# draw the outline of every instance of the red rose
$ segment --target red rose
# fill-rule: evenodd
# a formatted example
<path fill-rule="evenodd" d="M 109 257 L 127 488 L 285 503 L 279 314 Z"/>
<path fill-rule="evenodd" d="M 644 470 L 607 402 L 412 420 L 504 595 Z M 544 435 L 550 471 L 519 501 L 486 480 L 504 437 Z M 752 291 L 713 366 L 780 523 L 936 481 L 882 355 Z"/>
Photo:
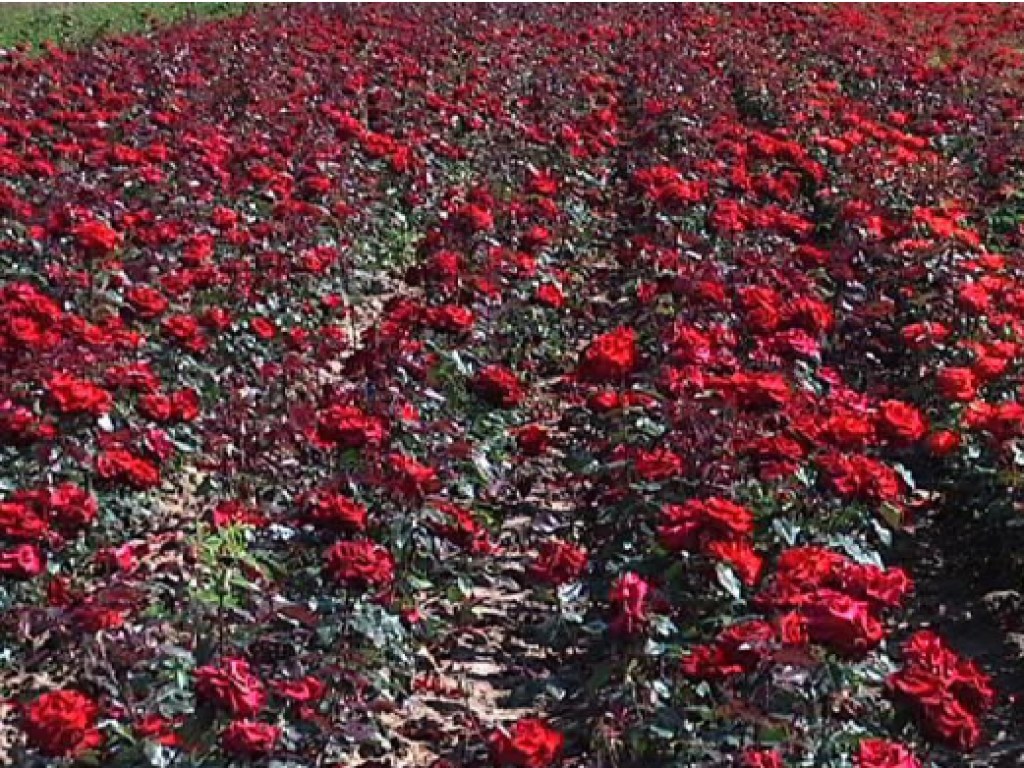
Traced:
<path fill-rule="evenodd" d="M 618 578 L 610 591 L 609 601 L 617 613 L 609 627 L 613 633 L 626 636 L 637 634 L 645 627 L 649 618 L 647 611 L 649 595 L 651 590 L 649 583 L 636 573 L 628 572 Z"/>
<path fill-rule="evenodd" d="M 175 418 L 183 422 L 187 422 L 194 421 L 200 415 L 200 402 L 198 393 L 192 388 L 188 387 L 177 391 L 171 394 L 170 399 L 173 412 Z"/>
<path fill-rule="evenodd" d="M 563 291 L 556 285 L 551 283 L 547 283 L 540 286 L 536 292 L 536 300 L 541 304 L 556 309 L 563 307 L 565 303 L 565 297 Z"/>
<path fill-rule="evenodd" d="M 46 560 L 45 554 L 36 545 L 25 543 L 17 546 L 10 550 L 0 551 L 0 575 L 17 580 L 26 580 L 36 577 L 45 570 Z"/>
<path fill-rule="evenodd" d="M 329 528 L 355 530 L 360 531 L 365 530 L 366 526 L 368 513 L 366 507 L 339 494 L 326 489 L 319 489 L 307 495 L 304 500 L 304 517 L 313 524 Z"/>
<path fill-rule="evenodd" d="M 515 431 L 518 446 L 521 452 L 527 456 L 537 456 L 541 454 L 546 450 L 550 443 L 550 434 L 547 428 L 538 424 L 529 424 L 520 428 Z"/>
<path fill-rule="evenodd" d="M 170 397 L 161 393 L 148 393 L 141 396 L 138 401 L 138 409 L 141 414 L 148 419 L 160 423 L 165 423 L 171 421 L 173 417 L 173 405 Z"/>
<path fill-rule="evenodd" d="M 437 330 L 453 333 L 465 333 L 472 329 L 475 319 L 473 312 L 467 308 L 456 305 L 445 305 L 427 311 L 426 318 L 431 327 Z"/>
<path fill-rule="evenodd" d="M 662 509 L 662 523 L 658 529 L 662 544 L 671 551 L 696 550 L 701 544 L 701 539 L 740 538 L 752 535 L 754 528 L 753 514 L 743 506 L 719 497 L 712 497 L 704 500 L 692 499 L 681 505 L 667 504 Z"/>
<path fill-rule="evenodd" d="M 904 745 L 882 739 L 866 739 L 860 742 L 855 760 L 856 768 L 921 768 L 921 763 Z"/>
<path fill-rule="evenodd" d="M 277 334 L 277 328 L 270 320 L 260 317 L 255 317 L 250 320 L 250 326 L 256 336 L 262 340 L 271 340 Z"/>
<path fill-rule="evenodd" d="M 52 521 L 57 527 L 67 530 L 74 530 L 87 526 L 96 518 L 98 511 L 98 504 L 96 498 L 84 489 L 72 483 L 63 483 L 49 490 L 47 505 L 47 512 Z"/>
<path fill-rule="evenodd" d="M 585 550 L 575 545 L 557 539 L 553 539 L 542 543 L 537 560 L 528 568 L 531 576 L 547 584 L 558 585 L 573 581 L 581 575 L 587 564 L 587 555 Z"/>
<path fill-rule="evenodd" d="M 113 401 L 112 395 L 104 388 L 70 374 L 64 373 L 56 373 L 50 379 L 48 385 L 49 394 L 60 412 L 64 414 L 86 414 L 99 415 L 109 412 Z"/>
<path fill-rule="evenodd" d="M 654 482 L 669 479 L 683 473 L 683 460 L 669 449 L 654 449 L 649 451 L 641 451 L 634 462 L 634 468 L 638 476 L 645 481 Z"/>
<path fill-rule="evenodd" d="M 922 702 L 920 710 L 923 730 L 925 734 L 951 747 L 964 752 L 972 751 L 981 743 L 983 735 L 978 717 L 973 713 L 958 699 L 945 690 L 937 701 Z"/>
<path fill-rule="evenodd" d="M 959 402 L 968 402 L 976 397 L 979 383 L 974 373 L 969 368 L 949 367 L 939 370 L 936 376 L 937 387 L 940 394 L 946 399 Z"/>
<path fill-rule="evenodd" d="M 617 382 L 632 373 L 636 366 L 638 357 L 636 346 L 636 333 L 632 328 L 621 327 L 595 338 L 584 353 L 579 374 L 582 379 L 594 382 Z"/>
<path fill-rule="evenodd" d="M 776 631 L 769 623 L 761 620 L 751 620 L 737 623 L 722 631 L 712 644 L 697 646 L 681 661 L 681 670 L 685 676 L 697 679 L 721 679 L 754 671 L 770 654 L 776 642 Z"/>
<path fill-rule="evenodd" d="M 622 400 L 619 394 L 613 390 L 604 390 L 593 394 L 588 398 L 587 407 L 592 411 L 596 413 L 606 413 L 620 408 L 622 404 Z"/>
<path fill-rule="evenodd" d="M 511 408 L 517 406 L 525 399 L 526 393 L 522 384 L 518 378 L 513 372 L 501 365 L 489 365 L 477 374 L 474 383 L 477 390 L 482 397 L 491 404 L 504 408 Z"/>
<path fill-rule="evenodd" d="M 842 496 L 877 503 L 898 501 L 902 493 L 903 485 L 901 478 L 892 468 L 876 459 L 859 454 L 852 455 L 827 455 L 819 458 L 818 463 L 827 473 L 835 490 Z"/>
<path fill-rule="evenodd" d="M 740 768 L 784 768 L 784 761 L 778 751 L 771 749 L 765 749 L 749 748 L 742 753 L 740 760 Z"/>
<path fill-rule="evenodd" d="M 430 504 L 443 519 L 438 521 L 428 520 L 428 525 L 437 533 L 459 546 L 476 554 L 488 554 L 494 550 L 494 545 L 491 541 L 487 531 L 475 520 L 471 511 L 450 502 L 435 500 Z"/>
<path fill-rule="evenodd" d="M 972 367 L 974 373 L 981 382 L 991 382 L 1003 375 L 1009 366 L 1010 361 L 1003 357 L 982 354 L 976 361 Z"/>
<path fill-rule="evenodd" d="M 0 534 L 7 538 L 24 541 L 37 541 L 43 538 L 50 529 L 45 518 L 32 509 L 32 505 L 19 501 L 12 500 L 0 503 Z"/>
<path fill-rule="evenodd" d="M 440 484 L 436 470 L 404 454 L 392 453 L 387 456 L 387 463 L 388 469 L 393 478 L 393 488 L 399 493 L 410 498 L 416 498 L 437 490 Z"/>
<path fill-rule="evenodd" d="M 199 324 L 198 320 L 190 315 L 175 315 L 164 320 L 161 325 L 163 332 L 179 343 L 188 350 L 199 354 L 208 348 L 208 342 Z"/>
<path fill-rule="evenodd" d="M 93 220 L 80 223 L 74 227 L 71 231 L 77 245 L 90 256 L 105 256 L 112 252 L 120 242 L 122 236 L 108 225 L 98 220 Z"/>
<path fill-rule="evenodd" d="M 804 620 L 810 642 L 827 646 L 841 654 L 851 656 L 861 656 L 878 645 L 884 637 L 884 630 L 881 623 L 872 613 L 868 603 L 831 590 L 820 590 L 812 601 L 801 608 L 800 613 Z"/>
<path fill-rule="evenodd" d="M 169 308 L 169 302 L 159 290 L 142 285 L 131 288 L 125 296 L 137 315 L 143 319 L 153 319 L 163 314 Z"/>
<path fill-rule="evenodd" d="M 928 431 L 928 424 L 926 419 L 916 407 L 900 401 L 891 400 L 883 402 L 880 406 L 878 417 L 878 426 L 882 434 L 899 443 L 907 444 L 914 443 L 924 438 Z"/>
<path fill-rule="evenodd" d="M 212 521 L 215 527 L 221 528 L 233 525 L 244 525 L 256 527 L 262 527 L 268 524 L 268 518 L 257 509 L 249 507 L 244 503 L 238 500 L 226 500 L 217 504 L 212 513 Z"/>
<path fill-rule="evenodd" d="M 508 732 L 498 730 L 489 735 L 488 742 L 493 758 L 497 765 L 510 768 L 547 768 L 559 760 L 564 746 L 564 738 L 562 734 L 548 726 L 544 721 L 536 718 L 525 718 L 516 722 Z"/>
<path fill-rule="evenodd" d="M 791 388 L 788 380 L 781 374 L 768 372 L 762 373 L 750 373 L 740 372 L 718 379 L 718 386 L 726 399 L 738 409 L 753 411 L 779 408 L 787 404 L 791 398 Z"/>
<path fill-rule="evenodd" d="M 911 349 L 919 350 L 940 344 L 950 335 L 950 330 L 940 323 L 932 322 L 923 322 L 905 326 L 900 333 L 903 342 Z"/>
<path fill-rule="evenodd" d="M 469 203 L 456 210 L 453 220 L 457 227 L 471 233 L 483 232 L 492 230 L 494 226 L 494 219 L 492 213 L 486 208 L 477 204 Z"/>
<path fill-rule="evenodd" d="M 119 448 L 113 448 L 103 452 L 97 457 L 95 462 L 98 475 L 104 480 L 124 483 L 140 490 L 151 488 L 160 485 L 160 476 L 159 469 L 147 460 L 137 457 L 127 450 Z"/>
<path fill-rule="evenodd" d="M 711 556 L 730 565 L 737 573 L 741 581 L 748 586 L 754 586 L 760 578 L 763 566 L 763 560 L 747 541 L 712 541 L 705 546 L 705 552 Z"/>
<path fill-rule="evenodd" d="M 30 745 L 38 749 L 42 754 L 52 757 L 62 757 L 76 754 L 97 747 L 101 742 L 101 736 L 95 725 L 100 709 L 93 700 L 81 693 L 71 690 L 59 690 L 42 695 L 25 709 L 23 724 Z"/>
<path fill-rule="evenodd" d="M 394 579 L 394 561 L 389 551 L 378 545 L 368 541 L 344 541 L 336 544 L 329 549 L 326 555 L 326 569 L 331 577 L 348 585 L 373 586 L 389 586 Z"/>
<path fill-rule="evenodd" d="M 786 304 L 783 311 L 783 320 L 788 327 L 799 327 L 811 334 L 818 335 L 829 332 L 834 325 L 834 315 L 830 307 L 820 299 L 804 296 L 791 301 Z"/>
<path fill-rule="evenodd" d="M 541 225 L 535 225 L 522 235 L 521 239 L 524 249 L 530 251 L 548 244 L 552 238 L 551 232 Z"/>
<path fill-rule="evenodd" d="M 220 307 L 212 307 L 204 312 L 201 318 L 201 324 L 215 331 L 223 331 L 230 327 L 232 320 L 228 312 L 224 309 Z"/>
<path fill-rule="evenodd" d="M 170 719 L 156 714 L 148 714 L 135 727 L 136 734 L 140 737 L 168 747 L 178 747 L 182 745 L 182 738 L 175 730 L 182 725 L 183 718 Z"/>
<path fill-rule="evenodd" d="M 326 685 L 315 677 L 309 676 L 294 680 L 283 680 L 274 684 L 275 691 L 283 697 L 293 701 L 306 704 L 316 702 L 323 698 L 327 690 Z"/>
<path fill-rule="evenodd" d="M 971 662 L 963 659 L 945 645 L 937 635 L 927 630 L 916 632 L 904 646 L 905 667 L 888 678 L 887 686 L 898 700 L 908 705 L 916 711 L 924 731 L 947 745 L 965 751 L 973 750 L 982 738 L 979 715 L 994 705 L 996 695 L 989 678 Z"/>
<path fill-rule="evenodd" d="M 251 671 L 247 661 L 236 658 L 223 659 L 219 666 L 207 665 L 195 669 L 196 691 L 200 698 L 226 710 L 232 715 L 238 717 L 254 716 L 260 712 L 266 703 L 267 697 L 264 685 Z"/>
<path fill-rule="evenodd" d="M 871 422 L 862 415 L 853 413 L 838 413 L 828 418 L 823 425 L 823 436 L 836 446 L 843 449 L 862 448 L 873 443 L 875 439 L 875 429 Z"/>
<path fill-rule="evenodd" d="M 238 720 L 231 723 L 221 735 L 221 744 L 226 753 L 246 757 L 258 757 L 266 755 L 272 751 L 280 737 L 281 729 L 275 726 L 250 720 Z"/>
<path fill-rule="evenodd" d="M 957 433 L 949 430 L 940 430 L 930 435 L 927 441 L 927 445 L 930 452 L 933 456 L 940 457 L 947 456 L 959 448 L 961 442 L 960 437 Z"/>
<path fill-rule="evenodd" d="M 380 446 L 386 440 L 386 429 L 383 420 L 378 417 L 367 414 L 357 407 L 350 405 L 333 405 L 318 415 L 318 432 L 321 439 L 333 443 L 344 450 L 361 448 L 368 445 L 373 446 Z"/>
<path fill-rule="evenodd" d="M 873 565 L 846 561 L 834 569 L 831 580 L 845 592 L 855 598 L 867 600 L 876 606 L 897 607 L 911 591 L 913 584 L 906 571 L 899 567 L 885 568 Z"/>

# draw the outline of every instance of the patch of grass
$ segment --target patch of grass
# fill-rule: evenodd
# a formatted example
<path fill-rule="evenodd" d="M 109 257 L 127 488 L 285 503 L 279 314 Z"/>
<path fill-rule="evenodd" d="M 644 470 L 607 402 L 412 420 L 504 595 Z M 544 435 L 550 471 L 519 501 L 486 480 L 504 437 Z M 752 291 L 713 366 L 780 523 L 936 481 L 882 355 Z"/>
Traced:
<path fill-rule="evenodd" d="M 244 12 L 252 5 L 245 3 L 192 3 L 180 2 L 166 3 L 145 2 L 141 3 L 96 3 L 24 4 L 0 3 L 0 48 L 9 48 L 19 44 L 30 44 L 34 49 L 49 40 L 63 47 L 74 47 L 84 45 L 102 37 L 142 32 L 162 25 L 194 19 L 223 17 Z"/>

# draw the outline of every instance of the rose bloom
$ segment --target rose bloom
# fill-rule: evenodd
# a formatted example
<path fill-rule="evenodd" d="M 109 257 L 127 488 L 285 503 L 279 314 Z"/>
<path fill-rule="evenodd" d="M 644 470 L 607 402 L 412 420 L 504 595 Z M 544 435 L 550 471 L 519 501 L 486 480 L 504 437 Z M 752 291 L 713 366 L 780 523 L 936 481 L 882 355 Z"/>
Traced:
<path fill-rule="evenodd" d="M 525 456 L 537 456 L 542 454 L 546 450 L 550 443 L 550 434 L 547 428 L 538 424 L 528 424 L 516 430 L 515 435 L 519 449 Z"/>
<path fill-rule="evenodd" d="M 698 546 L 701 537 L 722 538 L 745 537 L 751 535 L 754 529 L 753 513 L 745 507 L 720 497 L 711 497 L 703 500 L 693 498 L 680 505 L 667 503 L 662 509 L 662 524 L 657 528 L 662 545 L 672 551 L 692 550 Z"/>
<path fill-rule="evenodd" d="M 196 692 L 200 698 L 226 710 L 233 716 L 238 717 L 254 716 L 261 711 L 267 700 L 266 690 L 261 680 L 253 674 L 247 661 L 237 658 L 225 658 L 219 666 L 208 665 L 197 668 L 195 672 Z"/>
<path fill-rule="evenodd" d="M 118 245 L 122 236 L 103 221 L 93 220 L 77 224 L 71 231 L 76 243 L 83 251 L 92 256 L 105 256 L 112 252 Z"/>
<path fill-rule="evenodd" d="M 575 545 L 557 539 L 553 539 L 543 543 L 540 547 L 538 556 L 534 563 L 528 569 L 530 576 L 550 585 L 560 585 L 577 579 L 587 566 L 587 555 L 585 550 Z"/>
<path fill-rule="evenodd" d="M 261 317 L 254 317 L 250 319 L 250 327 L 258 338 L 265 340 L 270 340 L 276 335 L 277 331 L 276 327 L 271 320 Z"/>
<path fill-rule="evenodd" d="M 611 390 L 604 390 L 592 394 L 588 399 L 587 406 L 590 410 L 596 413 L 606 413 L 622 407 L 622 399 L 618 392 Z"/>
<path fill-rule="evenodd" d="M 536 300 L 541 304 L 556 309 L 563 307 L 565 303 L 565 297 L 563 292 L 557 285 L 550 283 L 546 283 L 537 288 L 536 295 Z"/>
<path fill-rule="evenodd" d="M 318 415 L 318 432 L 321 439 L 337 444 L 343 450 L 361 448 L 367 445 L 380 445 L 386 438 L 387 434 L 384 422 L 378 417 L 367 414 L 357 407 L 350 405 L 333 405 Z"/>
<path fill-rule="evenodd" d="M 244 757 L 258 757 L 266 755 L 272 751 L 280 737 L 281 732 L 279 727 L 250 720 L 236 720 L 229 725 L 221 735 L 221 744 L 226 753 Z"/>
<path fill-rule="evenodd" d="M 645 481 L 654 482 L 665 480 L 677 476 L 683 472 L 683 461 L 678 455 L 667 449 L 654 449 L 649 451 L 641 451 L 635 460 L 634 468 L 638 476 Z"/>
<path fill-rule="evenodd" d="M 923 731 L 931 737 L 959 750 L 968 751 L 976 747 L 982 737 L 979 716 L 994 705 L 996 696 L 989 677 L 972 662 L 961 658 L 934 633 L 924 630 L 915 633 L 904 646 L 905 667 L 889 677 L 887 685 L 893 695 L 916 711 Z"/>
<path fill-rule="evenodd" d="M 960 436 L 955 432 L 948 430 L 941 430 L 931 434 L 927 440 L 927 444 L 929 451 L 933 456 L 940 457 L 947 456 L 959 448 L 961 441 Z"/>
<path fill-rule="evenodd" d="M 510 768 L 548 768 L 558 760 L 564 747 L 564 736 L 546 724 L 543 720 L 535 718 L 525 718 L 518 721 L 507 731 L 498 730 L 489 735 L 488 742 L 494 762 L 499 766 Z"/>
<path fill-rule="evenodd" d="M 856 768 L 921 768 L 921 763 L 905 746 L 899 743 L 882 739 L 866 739 L 860 742 L 855 759 Z"/>
<path fill-rule="evenodd" d="M 46 556 L 38 546 L 29 543 L 25 543 L 5 551 L 0 551 L 0 576 L 18 580 L 27 580 L 35 577 L 42 573 L 46 565 Z"/>
<path fill-rule="evenodd" d="M 526 393 L 522 384 L 516 375 L 506 367 L 499 365 L 490 365 L 478 373 L 474 382 L 477 390 L 483 399 L 494 405 L 504 408 L 511 408 L 517 406 L 525 399 Z"/>
<path fill-rule="evenodd" d="M 344 541 L 337 543 L 329 549 L 326 555 L 326 570 L 331 577 L 347 585 L 376 586 L 389 586 L 394 579 L 394 561 L 390 551 L 370 541 Z"/>
<path fill-rule="evenodd" d="M 629 571 L 617 579 L 609 593 L 609 601 L 616 610 L 616 614 L 609 627 L 614 634 L 629 636 L 639 633 L 645 627 L 649 617 L 647 612 L 649 596 L 651 591 L 650 584 L 638 574 Z"/>
<path fill-rule="evenodd" d="M 139 399 L 137 405 L 140 414 L 149 420 L 161 423 L 171 422 L 174 414 L 172 401 L 170 397 L 162 393 L 156 392 L 143 394 Z"/>
<path fill-rule="evenodd" d="M 294 680 L 282 680 L 274 683 L 274 689 L 280 696 L 299 703 L 312 703 L 321 700 L 327 691 L 326 685 L 318 679 L 312 676 L 309 676 Z"/>
<path fill-rule="evenodd" d="M 940 323 L 930 322 L 924 322 L 907 325 L 901 330 L 900 335 L 905 344 L 912 349 L 918 350 L 941 344 L 950 334 L 950 330 Z"/>
<path fill-rule="evenodd" d="M 42 515 L 42 510 L 37 510 L 29 500 L 12 498 L 6 502 L 0 502 L 0 535 L 12 539 L 23 541 L 35 541 L 43 539 L 49 530 L 49 525 Z"/>
<path fill-rule="evenodd" d="M 742 582 L 749 586 L 753 586 L 759 581 L 763 567 L 763 558 L 757 554 L 749 542 L 733 540 L 710 541 L 704 548 L 706 554 L 731 566 L 736 572 Z"/>
<path fill-rule="evenodd" d="M 871 612 L 869 604 L 832 590 L 821 590 L 814 601 L 807 604 L 799 610 L 805 622 L 808 636 L 812 643 L 824 645 L 845 656 L 856 657 L 862 656 L 880 643 L 884 636 L 883 626 Z"/>
<path fill-rule="evenodd" d="M 250 507 L 238 500 L 226 500 L 218 503 L 212 514 L 212 521 L 215 527 L 221 528 L 236 524 L 257 527 L 265 527 L 269 521 L 265 515 L 257 509 Z"/>
<path fill-rule="evenodd" d="M 54 524 L 59 527 L 68 530 L 75 530 L 87 526 L 96 518 L 98 511 L 98 503 L 95 497 L 84 489 L 72 483 L 63 483 L 49 490 L 48 507 L 48 514 Z"/>
<path fill-rule="evenodd" d="M 73 755 L 98 746 L 101 742 L 101 736 L 95 725 L 99 712 L 99 706 L 85 694 L 72 690 L 59 690 L 44 694 L 25 708 L 22 724 L 30 745 L 48 757 L 61 757 Z"/>
<path fill-rule="evenodd" d="M 318 489 L 307 495 L 303 501 L 304 515 L 305 519 L 315 525 L 334 529 L 365 530 L 368 512 L 365 506 L 342 495 L 326 489 Z"/>
<path fill-rule="evenodd" d="M 63 415 L 88 414 L 97 415 L 108 413 L 112 407 L 113 397 L 106 389 L 68 373 L 54 373 L 48 383 L 49 394 L 57 408 Z"/>
<path fill-rule="evenodd" d="M 784 768 L 785 764 L 779 752 L 772 749 L 765 749 L 749 748 L 742 753 L 740 760 L 740 768 Z"/>
<path fill-rule="evenodd" d="M 393 478 L 394 489 L 403 495 L 412 498 L 416 498 L 428 493 L 436 491 L 440 484 L 436 470 L 405 454 L 393 453 L 386 457 L 388 469 Z"/>
<path fill-rule="evenodd" d="M 134 287 L 127 292 L 126 297 L 135 313 L 142 319 L 153 319 L 163 314 L 169 308 L 169 302 L 160 291 L 146 285 L 140 285 Z"/>
<path fill-rule="evenodd" d="M 182 739 L 175 730 L 182 725 L 184 718 L 169 719 L 157 714 L 148 714 L 135 727 L 135 731 L 138 737 L 169 747 L 179 747 L 182 743 Z"/>
<path fill-rule="evenodd" d="M 200 401 L 198 392 L 190 386 L 177 391 L 171 394 L 170 398 L 175 418 L 184 422 L 194 421 L 200 415 Z"/>
<path fill-rule="evenodd" d="M 98 475 L 104 480 L 122 482 L 140 490 L 151 488 L 160 484 L 160 476 L 159 469 L 147 460 L 136 456 L 124 449 L 118 448 L 113 448 L 105 451 L 96 458 L 95 464 Z"/>
<path fill-rule="evenodd" d="M 636 367 L 638 356 L 636 348 L 636 333 L 632 328 L 621 327 L 615 330 L 595 338 L 584 353 L 580 369 L 580 377 L 585 380 L 600 383 L 605 382 L 614 383 L 629 375 Z"/>
<path fill-rule="evenodd" d="M 975 398 L 980 383 L 973 372 L 969 368 L 949 367 L 939 370 L 936 376 L 936 383 L 940 395 L 948 400 L 960 402 L 967 402 Z"/>
<path fill-rule="evenodd" d="M 681 671 L 688 677 L 699 679 L 722 679 L 751 672 L 757 668 L 764 659 L 768 657 L 776 641 L 776 631 L 769 623 L 761 620 L 751 620 L 734 624 L 721 632 L 713 644 L 696 646 L 681 662 Z"/>
<path fill-rule="evenodd" d="M 878 419 L 878 426 L 881 433 L 898 443 L 907 444 L 914 443 L 924 438 L 928 432 L 929 426 L 927 420 L 915 406 L 896 400 L 890 400 L 882 403 L 879 410 Z"/>
<path fill-rule="evenodd" d="M 429 309 L 426 314 L 427 321 L 435 330 L 453 333 L 464 333 L 469 331 L 473 326 L 475 319 L 473 312 L 467 308 L 456 305 L 445 305 L 435 308 Z"/>

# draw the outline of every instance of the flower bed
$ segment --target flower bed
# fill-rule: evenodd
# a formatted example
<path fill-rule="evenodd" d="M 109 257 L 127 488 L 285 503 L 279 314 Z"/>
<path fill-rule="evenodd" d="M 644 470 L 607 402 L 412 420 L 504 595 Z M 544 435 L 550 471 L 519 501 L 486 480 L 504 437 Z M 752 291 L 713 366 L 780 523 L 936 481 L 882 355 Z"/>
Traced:
<path fill-rule="evenodd" d="M 1014 7 L 808 6 L 647 7 L 283 7 L 37 58 L 15 53 L 0 61 L 5 114 L 0 120 L 0 444 L 0 584 L 8 644 L 0 674 L 8 704 L 1 748 L 20 766 L 66 758 L 107 765 L 475 765 L 954 766 L 992 741 L 985 722 L 1003 697 L 986 669 L 926 625 L 906 553 L 922 523 L 969 510 L 997 542 L 1017 529 L 1024 408 L 1018 401 L 1024 319 L 1015 126 L 1020 120 L 1019 53 L 1007 43 L 1024 18 Z"/>

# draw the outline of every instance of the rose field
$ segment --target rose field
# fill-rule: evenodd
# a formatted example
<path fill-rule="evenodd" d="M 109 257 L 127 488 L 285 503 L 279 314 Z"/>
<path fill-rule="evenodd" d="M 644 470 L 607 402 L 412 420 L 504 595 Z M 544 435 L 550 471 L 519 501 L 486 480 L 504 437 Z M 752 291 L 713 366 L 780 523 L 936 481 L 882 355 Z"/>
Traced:
<path fill-rule="evenodd" d="M 257 7 L 65 47 L 20 45 L 0 52 L 0 766 L 135 768 L 689 768 L 945 768 L 1024 765 L 1024 7 L 1008 5 L 283 5 Z"/>

